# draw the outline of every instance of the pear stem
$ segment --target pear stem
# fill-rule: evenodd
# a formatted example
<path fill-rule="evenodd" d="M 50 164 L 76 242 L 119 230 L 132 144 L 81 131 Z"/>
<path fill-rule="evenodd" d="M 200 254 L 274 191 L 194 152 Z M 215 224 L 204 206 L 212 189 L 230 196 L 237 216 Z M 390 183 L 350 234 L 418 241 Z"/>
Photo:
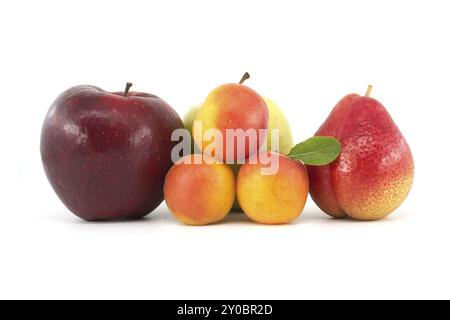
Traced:
<path fill-rule="evenodd" d="M 125 90 L 123 96 L 126 97 L 127 97 L 130 89 L 133 85 L 131 82 L 127 82 L 126 85 Z"/>
<path fill-rule="evenodd" d="M 241 85 L 247 80 L 250 78 L 250 75 L 247 71 L 243 76 L 239 82 L 240 85 L 241 83 Z"/>
<path fill-rule="evenodd" d="M 373 88 L 372 85 L 369 85 L 365 94 L 365 97 L 370 97 L 371 93 Z"/>

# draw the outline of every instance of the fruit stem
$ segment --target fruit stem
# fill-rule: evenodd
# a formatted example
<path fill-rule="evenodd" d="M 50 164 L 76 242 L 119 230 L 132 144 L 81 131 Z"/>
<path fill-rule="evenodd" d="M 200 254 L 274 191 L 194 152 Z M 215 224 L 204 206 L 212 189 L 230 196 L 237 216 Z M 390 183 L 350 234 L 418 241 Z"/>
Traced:
<path fill-rule="evenodd" d="M 250 78 L 250 75 L 247 71 L 243 76 L 239 82 L 240 85 L 241 83 L 241 85 L 247 80 Z"/>
<path fill-rule="evenodd" d="M 371 93 L 373 88 L 372 85 L 369 85 L 365 94 L 365 97 L 370 97 Z"/>
<path fill-rule="evenodd" d="M 127 82 L 126 85 L 126 87 L 124 93 L 124 97 L 127 97 L 130 89 L 133 85 L 131 82 Z"/>

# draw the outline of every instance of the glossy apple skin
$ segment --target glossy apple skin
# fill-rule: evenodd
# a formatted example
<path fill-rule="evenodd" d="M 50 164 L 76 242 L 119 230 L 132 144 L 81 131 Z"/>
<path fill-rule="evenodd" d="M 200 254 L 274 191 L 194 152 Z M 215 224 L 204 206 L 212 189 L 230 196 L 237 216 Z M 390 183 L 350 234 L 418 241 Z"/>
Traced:
<path fill-rule="evenodd" d="M 171 151 L 176 142 L 171 142 L 171 133 L 178 128 L 183 128 L 182 122 L 178 115 L 165 101 L 151 94 L 131 92 L 125 98 L 123 93 L 110 93 L 93 86 L 76 86 L 62 93 L 52 105 L 45 119 L 41 135 L 41 155 L 45 171 L 49 181 L 57 194 L 70 211 L 84 220 L 101 220 L 123 218 L 140 218 L 150 213 L 163 201 L 163 185 L 165 176 L 172 164 Z"/>
<path fill-rule="evenodd" d="M 237 163 L 238 161 L 247 159 L 260 150 L 266 138 L 260 139 L 258 133 L 262 130 L 267 130 L 269 121 L 269 112 L 264 100 L 256 91 L 244 85 L 231 83 L 220 86 L 212 90 L 196 114 L 195 121 L 201 123 L 203 131 L 198 135 L 192 130 L 195 142 L 199 149 L 204 152 L 206 148 L 212 141 L 203 141 L 204 133 L 210 129 L 216 129 L 220 131 L 222 135 L 222 150 L 214 149 L 213 156 L 218 160 L 224 163 Z M 257 138 L 255 142 L 251 143 L 245 142 L 245 149 L 240 155 L 238 151 L 238 138 L 234 136 L 234 149 L 227 147 L 226 130 L 240 130 L 245 132 L 248 130 L 256 130 L 257 134 Z"/>

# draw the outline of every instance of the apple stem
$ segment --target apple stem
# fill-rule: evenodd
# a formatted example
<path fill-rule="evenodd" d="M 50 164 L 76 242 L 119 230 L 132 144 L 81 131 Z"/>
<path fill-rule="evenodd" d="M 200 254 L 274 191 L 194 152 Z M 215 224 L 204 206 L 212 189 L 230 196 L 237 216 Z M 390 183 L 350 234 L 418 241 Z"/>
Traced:
<path fill-rule="evenodd" d="M 239 82 L 239 84 L 243 84 L 244 82 L 250 78 L 250 75 L 247 71 L 243 76 Z"/>
<path fill-rule="evenodd" d="M 365 97 L 370 97 L 371 93 L 373 88 L 372 85 L 369 85 L 365 94 Z"/>
<path fill-rule="evenodd" d="M 127 97 L 130 89 L 133 85 L 131 82 L 127 82 L 126 85 L 126 87 L 124 93 L 124 97 Z"/>

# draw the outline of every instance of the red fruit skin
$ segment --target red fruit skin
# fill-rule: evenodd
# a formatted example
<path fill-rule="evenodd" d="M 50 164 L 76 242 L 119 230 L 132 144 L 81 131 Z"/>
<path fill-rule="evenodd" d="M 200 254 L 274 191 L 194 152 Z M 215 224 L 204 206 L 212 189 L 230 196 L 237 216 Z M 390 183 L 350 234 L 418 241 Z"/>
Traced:
<path fill-rule="evenodd" d="M 346 218 L 346 214 L 337 201 L 331 177 L 332 177 L 332 172 L 335 172 L 340 159 L 338 159 L 331 164 L 324 166 L 307 166 L 310 183 L 310 195 L 317 205 L 326 213 L 336 218 Z M 338 103 L 325 122 L 317 132 L 316 136 L 320 135 L 334 137 L 340 140 L 343 125 L 351 109 L 353 102 L 357 100 L 360 97 L 354 93 L 345 97 L 340 101 Z"/>
<path fill-rule="evenodd" d="M 408 194 L 412 185 L 414 173 L 414 162 L 409 146 L 387 111 L 380 102 L 372 98 L 351 94 L 342 99 L 316 134 L 322 136 L 331 136 L 337 138 L 342 144 L 342 152 L 338 159 L 331 164 L 323 167 L 308 166 L 310 181 L 310 193 L 313 199 L 322 210 L 333 217 L 342 218 L 348 216 L 360 220 L 375 220 L 380 219 L 388 215 L 401 205 Z"/>
<path fill-rule="evenodd" d="M 156 96 L 144 93 L 130 92 L 126 98 L 120 93 L 109 93 L 92 86 L 76 86 L 62 93 L 51 106 L 43 125 L 41 136 L 41 155 L 45 172 L 56 193 L 69 210 L 81 218 L 87 220 L 99 220 L 123 218 L 140 218 L 150 213 L 163 201 L 163 185 L 165 175 L 171 166 L 171 151 L 176 142 L 171 142 L 171 133 L 178 128 L 183 128 L 182 121 L 174 110 L 165 102 Z"/>
<path fill-rule="evenodd" d="M 196 121 L 201 123 L 203 132 L 199 135 L 194 134 L 194 139 L 197 145 L 203 152 L 210 153 L 213 157 L 222 162 L 230 164 L 240 162 L 247 159 L 251 156 L 258 153 L 266 140 L 267 133 L 263 130 L 268 130 L 269 112 L 264 100 L 257 92 L 246 86 L 239 84 L 224 84 L 213 90 L 208 96 L 196 115 Z M 222 137 L 218 137 L 220 144 L 209 150 L 211 143 L 208 138 L 200 140 L 210 129 L 218 130 Z M 257 138 L 251 141 L 249 137 Z M 227 130 L 231 135 L 227 137 Z M 240 147 L 238 141 L 242 144 Z"/>
<path fill-rule="evenodd" d="M 218 158 L 223 162 L 229 159 L 233 159 L 235 164 L 240 160 L 244 160 L 257 153 L 261 150 L 261 146 L 265 142 L 266 136 L 264 134 L 264 139 L 260 139 L 259 131 L 268 129 L 269 117 L 269 112 L 263 98 L 254 90 L 246 86 L 239 84 L 226 84 L 221 87 L 222 89 L 216 96 L 217 101 L 224 106 L 218 113 L 217 128 L 222 131 L 223 137 L 226 137 L 226 130 L 229 129 L 235 130 L 240 129 L 245 132 L 248 130 L 256 130 L 257 136 L 256 144 L 252 144 L 246 138 L 245 145 L 245 151 L 243 155 L 238 155 L 238 137 L 234 137 L 234 149 L 230 152 L 227 148 L 226 138 L 223 142 L 223 149 L 221 154 Z"/>

